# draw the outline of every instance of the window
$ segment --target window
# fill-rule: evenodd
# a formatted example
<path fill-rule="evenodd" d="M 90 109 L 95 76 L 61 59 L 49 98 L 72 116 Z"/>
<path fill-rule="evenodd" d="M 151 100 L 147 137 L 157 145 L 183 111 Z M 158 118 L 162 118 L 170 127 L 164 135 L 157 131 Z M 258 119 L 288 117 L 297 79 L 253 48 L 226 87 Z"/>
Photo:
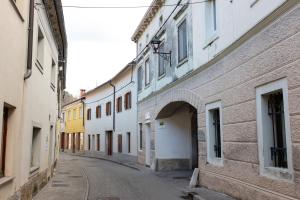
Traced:
<path fill-rule="evenodd" d="M 87 110 L 87 120 L 91 120 L 91 108 L 90 108 L 88 109 Z"/>
<path fill-rule="evenodd" d="M 118 113 L 121 112 L 122 112 L 122 97 L 118 97 L 117 100 L 117 109 L 116 109 Z M 126 100 L 126 99 L 125 98 L 125 100 Z"/>
<path fill-rule="evenodd" d="M 6 153 L 7 135 L 7 130 L 9 110 L 8 108 L 4 106 L 3 111 L 2 131 L 0 143 L 1 144 L 0 161 L 0 178 L 5 176 L 5 171 L 6 157 Z"/>
<path fill-rule="evenodd" d="M 143 71 L 142 67 L 139 67 L 138 70 L 138 91 L 141 91 L 142 89 L 142 85 Z"/>
<path fill-rule="evenodd" d="M 160 77 L 164 75 L 166 71 L 165 66 L 165 60 L 160 54 L 159 56 L 159 61 L 158 65 L 159 67 L 158 72 L 158 76 Z M 164 50 L 165 46 L 164 42 L 162 42 L 159 48 L 159 52 L 164 52 L 165 50 L 165 48 Z"/>
<path fill-rule="evenodd" d="M 79 113 L 80 111 L 79 116 L 81 120 L 83 117 L 83 107 L 79 107 Z"/>
<path fill-rule="evenodd" d="M 101 118 L 101 107 L 99 104 L 96 108 L 96 118 Z"/>
<path fill-rule="evenodd" d="M 37 58 L 38 64 L 41 66 L 39 67 L 43 67 L 44 57 L 44 36 L 39 26 L 38 33 L 38 38 L 37 53 Z"/>
<path fill-rule="evenodd" d="M 100 134 L 97 134 L 97 151 L 100 151 Z"/>
<path fill-rule="evenodd" d="M 126 110 L 131 109 L 131 103 L 132 105 L 131 98 L 132 100 L 131 96 L 131 92 L 129 92 L 125 94 L 125 107 L 124 105 L 125 109 Z"/>
<path fill-rule="evenodd" d="M 63 112 L 62 115 L 62 121 L 65 122 L 65 112 Z"/>
<path fill-rule="evenodd" d="M 118 153 L 122 153 L 122 136 L 120 133 L 118 136 Z"/>
<path fill-rule="evenodd" d="M 279 178 L 292 179 L 291 149 L 290 151 L 291 143 L 289 123 L 287 86 L 287 82 L 285 79 L 272 83 L 268 84 L 264 86 L 257 88 L 257 93 L 256 97 L 257 103 L 257 118 L 258 128 L 259 150 L 261 173 L 265 175 L 270 175 Z M 274 170 L 288 172 L 288 177 L 287 175 L 283 176 L 284 173 L 274 173 Z"/>
<path fill-rule="evenodd" d="M 142 123 L 139 123 L 139 150 L 142 150 L 143 146 L 143 136 L 142 127 Z"/>
<path fill-rule="evenodd" d="M 178 61 L 179 63 L 183 61 L 183 60 L 187 58 L 187 36 L 186 23 L 186 19 L 183 20 L 178 27 Z"/>
<path fill-rule="evenodd" d="M 223 155 L 222 151 L 223 151 L 222 132 L 222 128 L 221 107 L 221 102 L 215 102 L 217 103 L 208 104 L 206 107 L 206 118 L 207 138 L 207 149 L 208 155 L 207 153 L 208 158 L 207 159 L 209 163 L 217 165 L 222 165 L 223 163 Z"/>
<path fill-rule="evenodd" d="M 68 121 L 72 120 L 71 119 L 71 110 L 69 110 L 68 113 Z"/>
<path fill-rule="evenodd" d="M 131 133 L 129 132 L 127 132 L 127 143 L 128 149 L 128 153 L 131 153 Z"/>
<path fill-rule="evenodd" d="M 106 105 L 106 116 L 110 116 L 111 114 L 111 102 L 107 102 Z"/>
<path fill-rule="evenodd" d="M 161 15 L 159 19 L 159 26 L 161 27 L 163 24 L 163 15 Z"/>
<path fill-rule="evenodd" d="M 77 118 L 77 109 L 73 109 L 73 120 L 76 120 Z"/>
<path fill-rule="evenodd" d="M 56 64 L 53 59 L 52 61 L 51 76 L 51 86 L 54 90 L 55 87 L 56 75 Z"/>
<path fill-rule="evenodd" d="M 206 4 L 206 25 L 207 39 L 210 40 L 211 40 L 214 35 L 216 34 L 217 30 L 217 15 L 216 0 L 209 0 Z"/>
<path fill-rule="evenodd" d="M 41 129 L 37 127 L 33 127 L 32 137 L 31 152 L 31 157 L 30 168 L 31 166 L 30 172 L 36 171 L 40 165 L 40 139 L 41 141 L 40 135 Z"/>
<path fill-rule="evenodd" d="M 145 62 L 145 86 L 149 85 L 150 83 L 150 64 L 149 57 Z"/>

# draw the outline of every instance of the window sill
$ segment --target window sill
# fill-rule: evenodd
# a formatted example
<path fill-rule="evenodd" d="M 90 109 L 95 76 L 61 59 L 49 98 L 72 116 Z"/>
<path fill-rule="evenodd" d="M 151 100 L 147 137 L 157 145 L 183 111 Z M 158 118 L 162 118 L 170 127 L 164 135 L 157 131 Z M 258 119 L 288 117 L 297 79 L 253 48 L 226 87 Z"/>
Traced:
<path fill-rule="evenodd" d="M 17 13 L 17 14 L 22 22 L 24 22 L 25 21 L 22 15 L 18 6 L 14 0 L 10 0 L 11 3 L 14 8 L 14 9 Z"/>
<path fill-rule="evenodd" d="M 13 182 L 11 181 L 15 178 L 13 177 L 4 177 L 0 178 L 0 187 L 10 182 Z"/>
<path fill-rule="evenodd" d="M 188 62 L 188 58 L 187 57 L 185 58 L 178 63 L 177 68 L 181 67 L 183 65 Z"/>
<path fill-rule="evenodd" d="M 42 75 L 43 73 L 43 68 L 41 64 L 37 59 L 35 63 L 35 64 L 38 69 L 39 70 Z"/>
<path fill-rule="evenodd" d="M 293 179 L 293 176 L 289 169 L 285 168 L 268 167 L 265 167 L 263 170 L 263 171 L 262 175 L 273 179 L 276 179 L 289 181 Z"/>
<path fill-rule="evenodd" d="M 219 36 L 217 34 L 213 34 L 209 39 L 207 39 L 206 43 L 204 45 L 203 49 L 205 49 L 212 44 L 217 40 L 219 39 Z"/>
<path fill-rule="evenodd" d="M 40 167 L 34 166 L 30 168 L 30 177 L 31 177 L 36 174 L 38 173 Z"/>
<path fill-rule="evenodd" d="M 158 81 L 159 80 L 163 79 L 166 75 L 166 73 L 163 74 L 158 77 Z"/>
<path fill-rule="evenodd" d="M 149 82 L 146 86 L 145 84 L 144 90 L 148 89 L 150 87 L 150 83 Z"/>
<path fill-rule="evenodd" d="M 219 167 L 223 167 L 223 159 L 221 158 L 211 158 L 213 159 L 208 159 L 208 164 L 211 165 Z"/>

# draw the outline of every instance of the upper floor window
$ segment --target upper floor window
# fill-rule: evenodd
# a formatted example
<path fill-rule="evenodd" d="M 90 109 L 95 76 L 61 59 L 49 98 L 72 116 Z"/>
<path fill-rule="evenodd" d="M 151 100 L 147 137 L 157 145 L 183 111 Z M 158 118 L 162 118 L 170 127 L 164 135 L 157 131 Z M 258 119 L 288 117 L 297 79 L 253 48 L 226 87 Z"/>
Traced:
<path fill-rule="evenodd" d="M 41 68 L 42 66 L 43 68 L 44 56 L 44 36 L 40 28 L 38 28 L 38 37 L 37 52 L 37 60 Z"/>
<path fill-rule="evenodd" d="M 216 34 L 217 30 L 217 13 L 216 0 L 209 0 L 206 4 L 206 13 L 205 11 L 206 17 L 206 27 L 207 39 L 212 39 L 212 37 Z"/>
<path fill-rule="evenodd" d="M 91 108 L 90 108 L 88 109 L 87 110 L 87 120 L 91 120 Z"/>
<path fill-rule="evenodd" d="M 77 109 L 73 109 L 73 119 L 75 120 L 77 117 Z"/>
<path fill-rule="evenodd" d="M 111 102 L 107 102 L 106 105 L 106 116 L 110 116 L 111 114 Z"/>
<path fill-rule="evenodd" d="M 276 178 L 285 178 L 291 179 L 291 172 L 290 176 L 279 177 L 281 173 L 268 173 L 275 169 L 282 170 L 280 169 L 286 170 L 290 172 L 292 168 L 291 159 L 291 149 L 290 151 L 291 143 L 289 124 L 289 121 L 287 93 L 287 84 L 286 80 L 281 80 L 276 82 L 257 88 L 257 116 L 259 145 L 259 149 L 260 161 L 262 173 L 267 173 L 272 175 L 276 174 Z"/>
<path fill-rule="evenodd" d="M 79 109 L 80 114 L 79 112 L 79 116 L 81 120 L 83 117 L 83 108 L 81 106 Z"/>
<path fill-rule="evenodd" d="M 101 107 L 99 104 L 96 108 L 96 118 L 101 118 Z"/>
<path fill-rule="evenodd" d="M 142 89 L 142 85 L 143 71 L 142 67 L 139 67 L 138 70 L 138 91 L 141 91 Z"/>
<path fill-rule="evenodd" d="M 145 62 L 145 86 L 149 85 L 150 83 L 150 64 L 149 57 Z"/>
<path fill-rule="evenodd" d="M 187 49 L 187 32 L 186 19 L 185 19 L 179 24 L 178 29 L 178 61 L 179 63 L 186 59 L 188 54 Z"/>
<path fill-rule="evenodd" d="M 125 106 L 124 106 L 126 110 L 131 108 L 131 98 L 132 100 L 131 96 L 131 92 L 129 92 L 125 94 Z"/>
<path fill-rule="evenodd" d="M 122 112 L 122 97 L 118 97 L 117 100 L 117 108 L 116 109 L 118 113 L 121 112 Z"/>
<path fill-rule="evenodd" d="M 166 71 L 165 66 L 165 59 L 161 56 L 157 57 L 159 58 L 159 62 L 158 65 L 159 63 L 158 67 L 159 65 L 158 72 L 158 76 L 160 77 L 164 75 Z M 166 43 L 162 42 L 159 48 L 159 52 L 164 52 L 165 44 Z"/>
<path fill-rule="evenodd" d="M 51 75 L 51 85 L 54 89 L 55 88 L 56 76 L 56 64 L 54 60 L 52 60 Z"/>
<path fill-rule="evenodd" d="M 68 113 L 68 121 L 72 120 L 71 119 L 71 110 L 69 110 Z"/>

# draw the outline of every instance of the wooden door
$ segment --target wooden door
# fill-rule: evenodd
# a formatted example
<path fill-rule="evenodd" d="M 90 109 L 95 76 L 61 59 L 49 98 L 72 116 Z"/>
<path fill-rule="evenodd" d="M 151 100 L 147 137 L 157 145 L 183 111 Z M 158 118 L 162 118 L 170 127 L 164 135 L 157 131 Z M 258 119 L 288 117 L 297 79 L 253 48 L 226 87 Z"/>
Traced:
<path fill-rule="evenodd" d="M 107 133 L 107 155 L 112 155 L 113 142 L 112 133 L 113 132 L 109 131 Z"/>
<path fill-rule="evenodd" d="M 121 153 L 122 153 L 122 135 L 120 135 L 122 134 L 118 135 L 118 152 Z"/>
<path fill-rule="evenodd" d="M 100 134 L 97 134 L 97 140 L 96 138 L 97 142 L 97 151 L 100 151 Z"/>
<path fill-rule="evenodd" d="M 61 141 L 61 151 L 63 152 L 65 148 L 65 134 L 63 131 L 61 134 L 61 139 L 60 137 Z"/>
<path fill-rule="evenodd" d="M 75 133 L 73 133 L 72 136 L 72 152 L 75 153 L 75 147 L 76 143 L 75 138 Z"/>
<path fill-rule="evenodd" d="M 5 167 L 6 153 L 6 149 L 7 135 L 7 131 L 8 115 L 8 108 L 4 107 L 3 113 L 3 117 L 2 134 L 2 148 L 0 154 L 1 152 L 1 164 L 0 177 L 5 176 Z"/>

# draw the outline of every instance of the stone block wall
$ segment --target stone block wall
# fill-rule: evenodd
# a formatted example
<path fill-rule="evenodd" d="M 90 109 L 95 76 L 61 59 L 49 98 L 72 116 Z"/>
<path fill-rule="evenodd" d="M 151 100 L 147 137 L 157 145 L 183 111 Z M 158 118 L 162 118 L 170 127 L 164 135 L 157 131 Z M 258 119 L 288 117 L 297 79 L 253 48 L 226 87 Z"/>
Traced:
<path fill-rule="evenodd" d="M 198 126 L 199 132 L 204 134 L 199 141 L 199 155 L 200 183 L 204 186 L 233 196 L 240 199 L 259 200 L 264 199 L 291 199 L 300 199 L 300 70 L 300 8 L 299 4 L 275 20 L 261 31 L 253 35 L 238 47 L 229 53 L 220 54 L 210 65 L 185 78 L 180 79 L 158 92 L 139 102 L 138 113 L 139 122 L 144 124 L 146 112 L 151 114 L 151 126 L 155 128 L 155 119 L 158 112 L 168 104 L 175 101 L 184 101 L 195 107 L 198 113 Z M 261 175 L 259 167 L 256 110 L 256 88 L 281 79 L 286 79 L 288 83 L 288 99 L 292 146 L 293 170 L 294 179 L 290 181 L 272 179 Z M 222 101 L 223 124 L 224 162 L 223 166 L 214 166 L 207 163 L 206 140 L 205 105 L 217 101 Z M 144 151 L 139 153 L 139 162 L 144 163 Z M 152 136 L 155 140 L 155 129 Z"/>

